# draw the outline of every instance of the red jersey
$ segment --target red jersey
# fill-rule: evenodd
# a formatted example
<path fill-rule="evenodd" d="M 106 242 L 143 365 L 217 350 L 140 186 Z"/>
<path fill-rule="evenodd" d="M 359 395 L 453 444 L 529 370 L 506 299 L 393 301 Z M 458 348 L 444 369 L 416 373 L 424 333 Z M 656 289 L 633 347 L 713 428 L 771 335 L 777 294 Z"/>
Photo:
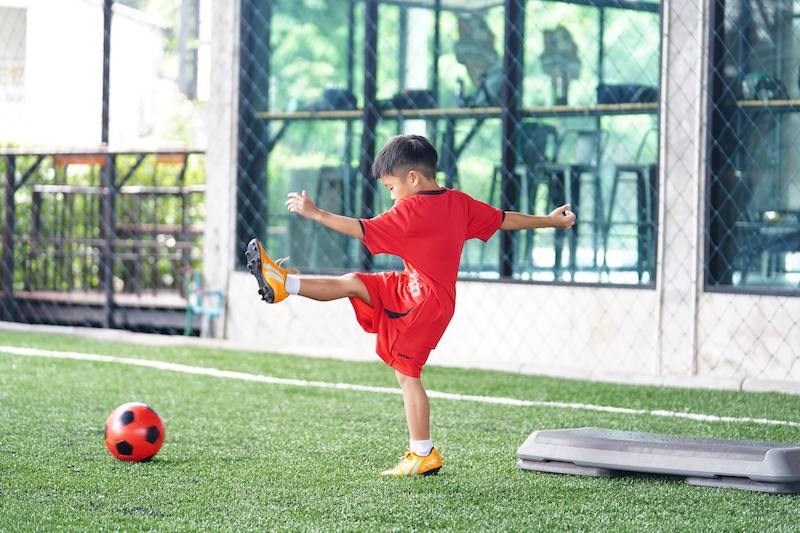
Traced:
<path fill-rule="evenodd" d="M 372 308 L 359 299 L 352 299 L 358 320 L 366 331 L 378 333 L 377 352 L 389 365 L 398 366 L 387 360 L 407 356 L 402 352 L 426 352 L 436 347 L 453 315 L 456 295 L 455 285 L 464 242 L 475 237 L 487 241 L 500 227 L 505 216 L 502 211 L 457 190 L 442 188 L 437 190 L 423 191 L 397 202 L 391 209 L 374 218 L 360 220 L 364 235 L 364 244 L 372 254 L 388 253 L 403 258 L 405 271 L 369 275 L 358 274 L 369 290 L 373 304 Z"/>

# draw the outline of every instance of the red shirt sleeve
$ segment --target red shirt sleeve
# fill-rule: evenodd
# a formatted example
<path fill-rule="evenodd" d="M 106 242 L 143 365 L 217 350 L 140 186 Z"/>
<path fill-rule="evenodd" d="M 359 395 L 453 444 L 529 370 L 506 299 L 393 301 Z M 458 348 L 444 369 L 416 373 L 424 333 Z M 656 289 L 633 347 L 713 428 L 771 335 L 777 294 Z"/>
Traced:
<path fill-rule="evenodd" d="M 410 222 L 410 210 L 407 201 L 400 201 L 387 211 L 371 219 L 360 219 L 364 236 L 363 243 L 373 255 L 384 253 L 399 255 L 407 236 Z"/>
<path fill-rule="evenodd" d="M 504 213 L 499 209 L 471 197 L 467 196 L 468 210 L 467 226 L 465 240 L 476 238 L 486 241 L 499 229 L 503 222 L 504 218 Z"/>

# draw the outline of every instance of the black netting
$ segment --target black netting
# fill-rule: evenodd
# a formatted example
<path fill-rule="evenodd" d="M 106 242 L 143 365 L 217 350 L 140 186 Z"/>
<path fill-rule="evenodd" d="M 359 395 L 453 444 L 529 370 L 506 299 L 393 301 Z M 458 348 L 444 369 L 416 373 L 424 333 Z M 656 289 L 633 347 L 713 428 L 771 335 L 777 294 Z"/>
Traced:
<path fill-rule="evenodd" d="M 467 242 L 462 263 L 462 277 L 647 285 L 654 281 L 656 245 L 660 7 L 657 3 L 582 2 L 578 5 L 541 2 L 288 2 L 242 1 L 238 220 L 240 249 L 251 235 L 265 238 L 276 256 L 289 255 L 303 272 L 344 272 L 356 266 L 379 269 L 397 267 L 396 257 L 367 257 L 361 247 L 311 223 L 289 216 L 283 205 L 287 192 L 305 190 L 326 209 L 356 217 L 380 213 L 390 205 L 383 193 L 376 193 L 374 178 L 364 173 L 378 149 L 394 134 L 419 133 L 431 138 L 440 153 L 439 178 L 441 185 L 457 188 L 499 207 L 543 214 L 562 203 L 571 202 L 580 219 L 576 231 L 567 234 L 550 230 L 506 235 L 487 244 Z"/>
<path fill-rule="evenodd" d="M 267 330 L 271 349 L 359 351 L 342 324 L 352 325 L 349 307 L 314 316 L 314 332 L 308 334 L 299 316 L 319 311 L 294 297 L 287 313 L 254 313 L 254 286 L 244 267 L 244 245 L 255 237 L 306 275 L 402 269 L 399 257 L 370 255 L 362 244 L 286 211 L 287 193 L 304 190 L 325 210 L 359 219 L 387 211 L 393 202 L 370 173 L 374 156 L 393 135 L 425 134 L 439 151 L 438 182 L 502 209 L 542 215 L 568 201 L 579 217 L 575 229 L 502 232 L 487 242 L 467 241 L 460 264 L 459 309 L 441 351 L 448 364 L 492 365 L 513 370 L 542 371 L 564 355 L 563 373 L 631 372 L 659 376 L 709 376 L 740 385 L 748 379 L 796 380 L 800 377 L 797 298 L 800 293 L 800 8 L 798 0 L 746 0 L 661 2 L 645 0 L 240 0 L 215 3 L 205 0 L 106 0 L 71 10 L 52 2 L 50 17 L 73 17 L 72 31 L 82 39 L 48 37 L 62 47 L 39 42 L 38 10 L 0 6 L 0 179 L 3 185 L 0 278 L 2 319 L 35 323 L 87 325 L 173 333 L 208 333 L 261 343 Z M 47 56 L 46 68 L 35 67 L 30 58 Z"/>
<path fill-rule="evenodd" d="M 54 3 L 41 11 L 24 3 L 0 8 L 0 115 L 0 180 L 3 184 L 1 262 L 2 320 L 31 323 L 120 328 L 149 332 L 199 334 L 207 309 L 220 307 L 219 295 L 210 295 L 202 305 L 202 262 L 205 213 L 205 154 L 191 147 L 205 144 L 199 127 L 209 84 L 202 81 L 199 58 L 207 58 L 207 27 L 201 37 L 200 0 L 151 2 L 136 0 L 106 1 L 90 3 Z"/>

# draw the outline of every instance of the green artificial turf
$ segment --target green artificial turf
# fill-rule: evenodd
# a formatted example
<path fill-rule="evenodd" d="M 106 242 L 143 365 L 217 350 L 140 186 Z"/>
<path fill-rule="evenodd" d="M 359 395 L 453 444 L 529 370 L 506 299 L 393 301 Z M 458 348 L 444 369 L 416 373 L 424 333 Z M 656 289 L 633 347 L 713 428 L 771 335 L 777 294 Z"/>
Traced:
<path fill-rule="evenodd" d="M 395 463 L 408 442 L 401 397 L 394 395 L 255 383 L 110 363 L 24 357 L 0 353 L 0 530 L 275 530 L 628 530 L 794 530 L 800 518 L 800 498 L 732 490 L 692 487 L 670 478 L 644 476 L 604 479 L 538 474 L 515 469 L 515 451 L 533 429 L 591 426 L 680 434 L 778 441 L 800 441 L 799 428 L 741 423 L 702 422 L 646 415 L 628 415 L 542 407 L 521 407 L 432 399 L 432 434 L 446 461 L 440 475 L 422 479 L 386 479 L 376 474 Z M 422 377 L 429 390 L 694 412 L 728 416 L 800 420 L 800 399 L 796 396 L 617 385 L 430 366 Z M 195 348 L 170 348 L 92 341 L 76 337 L 0 332 L 0 344 L 154 359 L 273 376 L 394 387 L 393 372 L 380 363 L 364 363 Z M 103 445 L 103 421 L 114 407 L 128 401 L 146 401 L 162 415 L 166 428 L 165 445 L 153 461 L 139 464 L 117 462 Z"/>

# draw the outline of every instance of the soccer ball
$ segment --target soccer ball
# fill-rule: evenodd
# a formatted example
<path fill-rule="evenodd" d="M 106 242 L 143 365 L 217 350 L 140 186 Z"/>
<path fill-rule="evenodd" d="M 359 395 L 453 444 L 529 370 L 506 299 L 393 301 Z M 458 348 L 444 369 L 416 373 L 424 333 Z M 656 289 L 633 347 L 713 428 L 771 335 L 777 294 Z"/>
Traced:
<path fill-rule="evenodd" d="M 111 454 L 118 459 L 124 461 L 147 461 L 155 455 L 163 444 L 165 433 L 163 422 L 157 413 L 145 403 L 133 402 L 121 405 L 112 411 L 106 420 L 105 427 L 105 444 Z"/>

